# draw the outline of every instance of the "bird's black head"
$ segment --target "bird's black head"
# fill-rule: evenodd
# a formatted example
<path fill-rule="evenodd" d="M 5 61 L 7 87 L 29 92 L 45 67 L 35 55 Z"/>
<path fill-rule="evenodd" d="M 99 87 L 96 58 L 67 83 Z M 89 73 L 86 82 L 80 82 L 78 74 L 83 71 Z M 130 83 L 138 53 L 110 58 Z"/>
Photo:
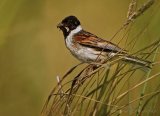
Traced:
<path fill-rule="evenodd" d="M 65 37 L 73 30 L 77 28 L 80 24 L 80 21 L 74 16 L 69 16 L 65 18 L 64 18 L 61 23 L 60 22 L 57 26 L 57 28 L 60 28 L 62 30 Z"/>

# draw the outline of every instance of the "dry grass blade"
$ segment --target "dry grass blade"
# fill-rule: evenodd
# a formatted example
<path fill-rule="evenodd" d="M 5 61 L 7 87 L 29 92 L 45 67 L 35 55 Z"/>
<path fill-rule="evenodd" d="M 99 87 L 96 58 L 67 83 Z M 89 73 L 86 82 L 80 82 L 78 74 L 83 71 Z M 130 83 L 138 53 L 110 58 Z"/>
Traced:
<path fill-rule="evenodd" d="M 127 18 L 128 20 L 133 13 L 134 11 L 135 13 L 136 8 L 137 4 L 136 6 L 137 0 L 131 0 L 130 5 L 129 3 L 129 8 L 127 14 Z"/>
<path fill-rule="evenodd" d="M 66 77 L 71 73 L 73 72 L 75 68 L 76 68 L 83 63 L 79 63 L 81 64 L 77 64 L 77 65 L 73 67 L 68 71 L 67 72 L 60 81 L 59 80 L 57 86 L 54 87 L 50 93 L 50 96 L 49 94 L 47 101 L 46 99 L 45 105 L 44 105 L 41 113 L 42 115 L 46 115 L 46 112 L 48 104 L 52 96 L 56 90 L 59 86 L 60 84 L 61 86 L 61 84 Z M 62 89 L 62 86 L 61 87 Z"/>
<path fill-rule="evenodd" d="M 127 20 L 124 24 L 124 28 L 125 27 L 138 17 L 143 14 L 146 10 L 152 6 L 154 2 L 154 0 L 148 0 L 148 2 L 147 2 L 143 5 L 136 11 L 132 13 L 133 14 L 129 16 Z"/>
<path fill-rule="evenodd" d="M 115 113 L 117 111 L 121 110 L 122 112 L 122 109 L 128 106 L 128 105 L 133 103 L 141 99 L 146 97 L 151 96 L 147 101 L 146 103 L 148 103 L 149 99 L 150 100 L 155 96 L 159 94 L 160 94 L 160 91 L 156 91 L 148 94 L 145 94 L 145 95 L 133 100 L 128 103 L 124 105 L 119 108 L 118 108 L 114 111 L 111 113 L 111 115 Z"/>
<path fill-rule="evenodd" d="M 145 80 L 137 84 L 122 94 L 120 95 L 115 99 L 112 101 L 116 101 L 116 100 L 120 99 L 126 95 L 131 91 L 134 89 L 135 89 L 140 86 L 146 82 L 151 80 L 152 79 L 153 79 L 158 76 L 160 75 L 160 73 L 158 73 L 154 75 L 149 78 L 148 78 Z"/>

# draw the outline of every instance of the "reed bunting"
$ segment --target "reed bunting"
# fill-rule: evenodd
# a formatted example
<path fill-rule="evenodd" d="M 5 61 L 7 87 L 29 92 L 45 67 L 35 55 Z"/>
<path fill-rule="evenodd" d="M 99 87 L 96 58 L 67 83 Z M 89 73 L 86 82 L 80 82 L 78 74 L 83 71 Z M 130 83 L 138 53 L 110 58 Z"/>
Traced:
<path fill-rule="evenodd" d="M 62 20 L 62 22 L 57 25 L 57 29 L 58 27 L 63 33 L 66 46 L 70 51 L 74 57 L 75 56 L 78 59 L 83 62 L 90 63 L 103 63 L 112 58 L 116 56 L 118 56 L 122 61 L 129 62 L 135 64 L 137 64 L 143 67 L 150 67 L 150 62 L 136 57 L 128 54 L 126 51 L 115 44 L 105 40 L 91 33 L 84 30 L 83 29 L 79 20 L 74 16 L 68 16 Z"/>

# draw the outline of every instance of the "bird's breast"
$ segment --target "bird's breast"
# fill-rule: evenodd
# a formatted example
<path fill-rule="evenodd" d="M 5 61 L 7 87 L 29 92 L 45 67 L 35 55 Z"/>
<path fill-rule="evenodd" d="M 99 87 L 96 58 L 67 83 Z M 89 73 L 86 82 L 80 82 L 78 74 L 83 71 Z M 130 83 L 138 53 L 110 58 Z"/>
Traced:
<path fill-rule="evenodd" d="M 69 49 L 73 56 L 74 56 L 78 59 L 83 62 L 88 62 L 86 63 L 94 62 L 98 61 L 103 60 L 107 57 L 103 55 L 99 55 L 102 54 L 101 51 L 96 51 L 95 49 L 91 48 L 81 45 L 80 44 L 75 42 L 70 38 L 66 38 L 66 45 L 68 49 Z"/>

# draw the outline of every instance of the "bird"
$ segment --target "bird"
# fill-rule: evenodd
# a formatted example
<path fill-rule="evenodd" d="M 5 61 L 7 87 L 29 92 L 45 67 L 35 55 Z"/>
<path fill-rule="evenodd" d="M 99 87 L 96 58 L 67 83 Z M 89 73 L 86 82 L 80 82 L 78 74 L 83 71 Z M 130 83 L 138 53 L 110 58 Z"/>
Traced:
<path fill-rule="evenodd" d="M 150 63 L 151 65 L 151 62 L 135 56 L 129 54 L 128 52 L 117 45 L 111 42 L 101 38 L 83 29 L 79 20 L 76 16 L 71 15 L 66 17 L 56 26 L 63 32 L 63 33 L 65 44 L 68 49 L 71 53 L 75 57 L 82 62 L 87 63 L 97 63 L 102 64 L 106 62 L 114 57 L 116 57 L 123 61 L 138 65 L 142 67 L 151 68 Z"/>

